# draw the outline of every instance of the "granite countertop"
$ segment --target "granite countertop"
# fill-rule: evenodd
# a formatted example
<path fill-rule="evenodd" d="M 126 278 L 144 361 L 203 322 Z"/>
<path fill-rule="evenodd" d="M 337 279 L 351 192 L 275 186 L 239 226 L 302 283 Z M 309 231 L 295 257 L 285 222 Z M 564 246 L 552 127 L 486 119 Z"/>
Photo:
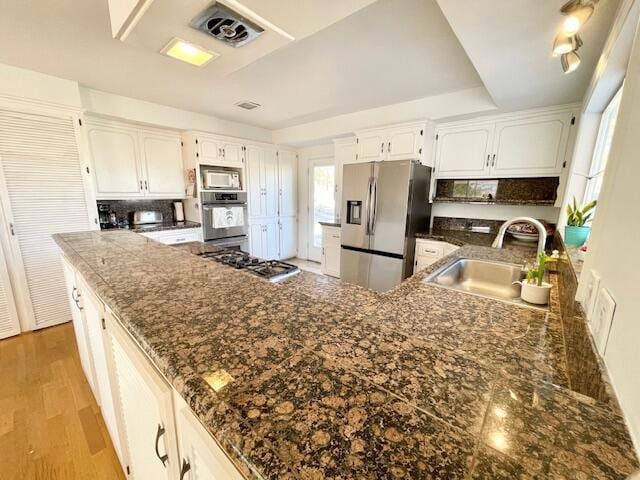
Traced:
<path fill-rule="evenodd" d="M 560 290 L 554 282 L 550 313 L 474 296 L 423 283 L 421 279 L 451 259 L 442 259 L 383 295 L 338 280 L 305 272 L 275 284 L 192 254 L 210 247 L 195 243 L 174 248 L 126 231 L 55 234 L 58 245 L 208 428 L 246 478 L 320 479 L 429 478 L 450 479 L 465 478 L 623 478 L 639 467 L 625 424 L 616 408 L 569 390 L 558 307 Z M 451 255 L 519 262 L 530 256 L 529 250 L 487 248 L 465 245 Z"/>
<path fill-rule="evenodd" d="M 472 245 L 477 246 L 490 247 L 496 238 L 497 232 L 491 232 L 487 233 L 464 230 L 431 229 L 430 231 L 417 233 L 416 238 L 439 241 L 443 241 L 457 246 Z M 508 249 L 515 249 L 529 252 L 533 251 L 534 257 L 537 246 L 537 242 L 526 242 L 520 241 L 508 234 L 504 238 L 503 248 Z"/>
<path fill-rule="evenodd" d="M 193 228 L 201 228 L 201 223 L 190 221 L 184 221 L 180 222 L 174 221 L 169 221 L 157 224 L 135 225 L 128 224 L 107 229 L 108 231 L 119 230 L 129 230 L 138 233 L 144 233 L 160 231 Z"/>

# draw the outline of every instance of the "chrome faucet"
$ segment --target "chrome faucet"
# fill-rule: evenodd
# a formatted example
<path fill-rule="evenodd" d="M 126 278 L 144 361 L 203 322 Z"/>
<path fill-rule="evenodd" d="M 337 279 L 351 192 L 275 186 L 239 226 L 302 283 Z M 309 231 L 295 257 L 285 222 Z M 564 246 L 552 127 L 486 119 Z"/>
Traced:
<path fill-rule="evenodd" d="M 492 245 L 493 248 L 502 248 L 505 234 L 508 227 L 516 223 L 529 223 L 536 227 L 539 233 L 538 246 L 537 253 L 539 254 L 544 251 L 547 238 L 547 234 L 545 226 L 539 221 L 530 217 L 516 217 L 506 221 L 502 224 L 496 237 Z"/>

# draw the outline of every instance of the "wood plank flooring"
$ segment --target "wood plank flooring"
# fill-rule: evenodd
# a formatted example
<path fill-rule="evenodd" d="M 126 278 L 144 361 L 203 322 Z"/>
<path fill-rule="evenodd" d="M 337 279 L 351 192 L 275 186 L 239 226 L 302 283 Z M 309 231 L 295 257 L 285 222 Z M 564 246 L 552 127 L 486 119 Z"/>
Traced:
<path fill-rule="evenodd" d="M 80 364 L 72 324 L 61 325 L 0 341 L 0 478 L 4 480 L 119 480 L 125 478 L 98 407 Z"/>

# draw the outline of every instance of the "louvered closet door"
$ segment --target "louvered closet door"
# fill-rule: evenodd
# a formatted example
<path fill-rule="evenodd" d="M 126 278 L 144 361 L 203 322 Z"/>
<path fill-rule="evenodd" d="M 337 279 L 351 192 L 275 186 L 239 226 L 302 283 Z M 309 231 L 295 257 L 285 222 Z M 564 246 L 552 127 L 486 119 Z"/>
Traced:
<path fill-rule="evenodd" d="M 25 315 L 32 328 L 37 329 L 69 321 L 71 317 L 66 296 L 64 278 L 58 248 L 50 236 L 55 233 L 91 230 L 92 226 L 89 217 L 88 204 L 83 180 L 74 124 L 72 118 L 62 118 L 0 111 L 0 187 L 6 223 L 13 225 L 12 248 L 10 266 L 12 277 L 20 287 L 15 293 L 21 314 Z"/>
<path fill-rule="evenodd" d="M 6 263 L 1 251 L 0 252 L 0 339 L 19 334 L 20 332 L 20 327 L 18 318 L 13 294 Z"/>

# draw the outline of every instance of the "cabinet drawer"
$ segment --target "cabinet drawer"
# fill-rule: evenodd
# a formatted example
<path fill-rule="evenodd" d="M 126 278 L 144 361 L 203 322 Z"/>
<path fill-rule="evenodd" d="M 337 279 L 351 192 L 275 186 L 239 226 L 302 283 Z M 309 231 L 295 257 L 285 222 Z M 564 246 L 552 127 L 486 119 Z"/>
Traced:
<path fill-rule="evenodd" d="M 202 241 L 202 238 L 200 229 L 182 229 L 180 230 L 174 230 L 154 232 L 140 233 L 142 235 L 155 240 L 161 243 L 169 245 L 191 242 L 198 241 Z"/>
<path fill-rule="evenodd" d="M 439 258 L 445 255 L 444 249 L 445 251 L 444 245 L 439 244 L 418 242 L 416 245 L 416 255 L 421 256 L 421 255 L 430 256 L 435 256 Z"/>

